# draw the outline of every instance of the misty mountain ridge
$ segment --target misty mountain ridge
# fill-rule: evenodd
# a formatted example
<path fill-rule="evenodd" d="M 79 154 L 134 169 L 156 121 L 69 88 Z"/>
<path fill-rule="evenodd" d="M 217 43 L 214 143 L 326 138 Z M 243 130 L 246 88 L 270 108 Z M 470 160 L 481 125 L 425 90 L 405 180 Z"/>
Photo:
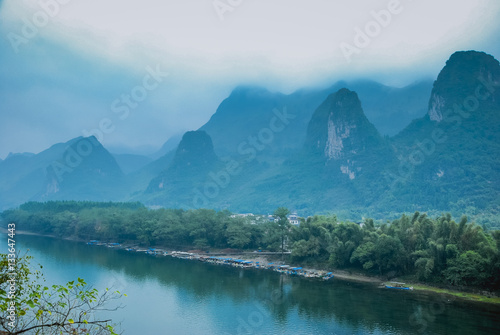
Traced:
<path fill-rule="evenodd" d="M 203 131 L 190 131 L 185 133 L 176 150 L 174 157 L 166 169 L 156 178 L 152 180 L 148 188 L 149 191 L 160 190 L 166 187 L 166 184 L 183 182 L 194 181 L 205 175 L 213 169 L 217 167 L 219 160 L 215 153 L 211 138 Z"/>
<path fill-rule="evenodd" d="M 275 109 L 282 110 L 286 108 L 287 112 L 295 117 L 292 121 L 269 146 L 265 153 L 269 156 L 288 156 L 295 150 L 301 148 L 305 140 L 307 127 L 314 111 L 330 94 L 342 88 L 346 88 L 357 92 L 363 104 L 367 118 L 381 131 L 382 135 L 394 135 L 403 129 L 414 119 L 427 114 L 427 103 L 432 86 L 432 81 L 423 81 L 401 88 L 390 87 L 368 80 L 360 80 L 351 82 L 340 81 L 325 89 L 303 89 L 287 95 L 278 92 L 274 93 L 261 87 L 251 86 L 239 86 L 220 104 L 215 113 L 205 125 L 200 128 L 208 133 L 212 138 L 216 152 L 220 156 L 233 155 L 238 152 L 237 146 L 251 136 L 258 133 L 262 129 L 268 127 Z"/>
<path fill-rule="evenodd" d="M 39 154 L 27 157 L 14 155 L 0 162 L 2 175 L 0 204 L 2 208 L 12 207 L 29 200 L 71 199 L 108 200 L 138 200 L 150 205 L 169 207 L 195 207 L 202 204 L 207 207 L 242 212 L 266 213 L 279 206 L 286 206 L 303 213 L 345 210 L 354 210 L 381 214 L 406 211 L 468 209 L 472 214 L 497 208 L 500 177 L 497 167 L 500 154 L 500 65 L 492 56 L 475 51 L 453 53 L 434 83 L 422 82 L 398 89 L 365 80 L 351 83 L 339 82 L 327 89 L 300 90 L 288 95 L 271 92 L 261 87 L 238 86 L 220 105 L 208 122 L 197 131 L 185 133 L 175 150 L 168 151 L 178 139 L 173 138 L 164 147 L 164 155 L 153 161 L 137 156 L 113 156 L 93 138 L 82 139 L 92 143 L 92 150 L 81 144 L 82 138 L 56 145 Z M 68 150 L 72 153 L 89 153 L 76 165 L 77 159 L 67 161 Z M 65 170 L 68 162 L 76 167 Z M 66 174 L 60 181 L 57 172 Z"/>
<path fill-rule="evenodd" d="M 401 203 L 411 201 L 432 203 L 442 208 L 450 204 L 465 203 L 472 207 L 485 208 L 489 206 L 493 208 L 498 205 L 500 186 L 500 172 L 497 167 L 500 154 L 500 65 L 493 57 L 481 52 L 470 51 L 454 53 L 447 62 L 434 84 L 429 103 L 429 111 L 426 116 L 412 123 L 402 132 L 391 140 L 400 158 L 399 166 L 392 182 L 406 188 L 395 189 L 393 193 Z M 412 189 L 416 191 L 411 196 L 403 190 Z"/>
<path fill-rule="evenodd" d="M 356 93 L 345 88 L 343 88 L 338 91 L 330 95 L 315 111 L 309 123 L 307 131 L 306 144 L 310 150 L 324 157 L 327 161 L 345 159 L 363 153 L 368 150 L 376 148 L 382 140 L 382 138 L 376 128 L 369 122 L 364 113 L 359 99 Z"/>
<path fill-rule="evenodd" d="M 19 205 L 21 202 L 71 199 L 78 200 L 110 200 L 116 193 L 124 191 L 124 175 L 112 155 L 93 137 L 85 138 L 79 137 L 64 143 L 59 143 L 38 154 L 30 155 L 13 155 L 0 163 L 0 172 L 2 176 L 9 176 L 0 180 L 0 200 L 3 208 Z"/>

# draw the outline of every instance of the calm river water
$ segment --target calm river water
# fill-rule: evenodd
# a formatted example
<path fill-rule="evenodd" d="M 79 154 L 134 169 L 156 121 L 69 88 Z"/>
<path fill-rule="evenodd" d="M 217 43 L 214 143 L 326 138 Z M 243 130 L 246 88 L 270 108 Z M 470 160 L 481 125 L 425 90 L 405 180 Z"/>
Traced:
<path fill-rule="evenodd" d="M 364 284 L 333 280 L 328 282 L 283 276 L 272 271 L 256 270 L 244 270 L 164 257 L 157 257 L 43 237 L 16 235 L 17 250 L 29 250 L 29 254 L 35 257 L 35 261 L 43 265 L 48 283 L 63 283 L 81 277 L 98 289 L 108 287 L 125 292 L 128 296 L 120 300 L 126 307 L 110 314 L 114 321 L 120 322 L 125 335 L 188 334 L 204 335 L 253 334 L 441 334 L 463 335 L 500 333 L 500 307 L 459 301 L 432 294 L 382 289 L 372 284 Z M 0 247 L 6 252 L 6 238 L 0 241 Z"/>

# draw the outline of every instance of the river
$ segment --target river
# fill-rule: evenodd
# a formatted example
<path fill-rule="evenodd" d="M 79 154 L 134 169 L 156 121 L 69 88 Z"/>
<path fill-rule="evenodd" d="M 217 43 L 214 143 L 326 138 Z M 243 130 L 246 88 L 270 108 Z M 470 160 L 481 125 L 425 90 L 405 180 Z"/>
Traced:
<path fill-rule="evenodd" d="M 126 335 L 142 335 L 165 334 L 181 335 L 276 334 L 350 334 L 447 334 L 460 335 L 500 333 L 500 306 L 461 301 L 430 293 L 381 289 L 373 284 L 348 282 L 339 280 L 323 281 L 292 277 L 265 270 L 247 269 L 238 269 L 166 257 L 158 257 L 44 237 L 16 235 L 17 249 L 23 252 L 27 250 L 43 267 L 47 283 L 63 283 L 81 277 L 98 289 L 108 287 L 128 294 L 120 300 L 126 307 L 110 314 L 114 321 L 121 323 L 121 328 Z M 6 238 L 0 241 L 3 252 L 7 249 Z"/>

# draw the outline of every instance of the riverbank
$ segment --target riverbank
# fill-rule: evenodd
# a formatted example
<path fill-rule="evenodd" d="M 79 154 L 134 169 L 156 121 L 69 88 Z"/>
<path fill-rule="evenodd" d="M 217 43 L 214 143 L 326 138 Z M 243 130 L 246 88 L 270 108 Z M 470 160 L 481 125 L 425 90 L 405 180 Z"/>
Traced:
<path fill-rule="evenodd" d="M 173 257 L 191 260 L 195 260 L 218 265 L 226 265 L 230 264 L 244 268 L 255 268 L 271 270 L 290 275 L 295 275 L 309 278 L 332 279 L 356 282 L 370 283 L 378 286 L 384 288 L 388 281 L 379 277 L 372 276 L 341 270 L 331 270 L 302 267 L 298 264 L 292 265 L 285 264 L 279 260 L 281 253 L 270 253 L 246 252 L 234 250 L 230 253 L 225 253 L 217 250 L 202 254 L 197 249 L 190 252 L 166 251 L 152 248 L 147 250 L 139 250 L 151 254 L 169 256 L 179 254 Z M 483 294 L 472 293 L 449 289 L 436 287 L 416 282 L 407 281 L 406 286 L 411 287 L 413 291 L 428 292 L 468 301 L 491 304 L 500 304 L 500 297 Z"/>
<path fill-rule="evenodd" d="M 452 297 L 476 302 L 485 303 L 496 304 L 500 304 L 500 297 L 477 294 L 466 292 L 464 292 L 442 288 L 435 287 L 422 284 L 412 284 L 414 290 L 421 291 L 432 292 L 438 294 L 452 296 Z"/>
<path fill-rule="evenodd" d="M 285 265 L 287 268 L 281 270 L 273 264 L 276 263 L 266 255 L 259 255 L 259 253 L 253 253 L 224 255 L 219 253 L 217 258 L 224 259 L 232 259 L 228 256 L 238 257 L 241 262 L 251 262 L 260 264 L 259 268 L 265 268 L 280 271 L 278 272 L 296 275 L 301 275 L 296 273 L 288 273 L 289 269 L 301 269 L 303 276 L 310 277 L 306 274 L 320 274 L 315 278 L 325 278 L 326 274 L 331 274 L 327 279 L 345 280 L 343 281 L 370 283 L 383 288 L 390 282 L 381 278 L 362 274 L 355 274 L 351 272 L 342 270 L 333 270 L 331 271 L 322 269 L 320 270 L 312 268 L 302 267 L 298 264 L 292 265 Z M 500 297 L 483 294 L 479 294 L 454 290 L 430 286 L 420 283 L 415 283 L 410 281 L 404 286 L 411 287 L 412 291 L 429 292 L 441 295 L 449 296 L 454 299 L 457 298 L 463 300 L 491 304 L 500 304 Z M 188 259 L 192 259 L 199 260 L 199 257 L 208 257 L 201 255 L 193 254 L 193 257 Z M 268 267 L 270 263 L 272 266 Z M 220 264 L 215 262 L 215 264 Z"/>
<path fill-rule="evenodd" d="M 260 269 L 273 269 L 287 264 L 280 261 L 281 253 L 244 252 L 244 251 L 234 249 L 232 250 L 213 250 L 209 252 L 204 252 L 194 249 L 192 253 L 207 260 L 211 257 L 225 259 L 236 259 L 242 262 L 249 262 L 254 265 L 258 263 Z M 291 269 L 296 268 L 300 268 L 302 274 L 317 274 L 313 277 L 320 278 L 324 278 L 327 274 L 331 272 L 335 279 L 354 282 L 359 282 L 370 283 L 384 287 L 385 280 L 381 278 L 342 270 L 336 270 L 330 271 L 323 269 L 316 269 L 312 268 L 288 265 L 288 267 L 281 268 L 280 272 L 285 273 Z M 436 287 L 421 283 L 406 280 L 407 285 L 412 286 L 415 291 L 430 292 L 436 294 L 445 295 L 463 300 L 492 304 L 500 304 L 500 297 L 483 294 L 472 293 L 449 289 Z M 136 244 L 103 243 L 96 241 L 95 245 L 111 248 L 127 250 L 130 252 L 142 252 L 156 256 L 171 256 L 175 250 L 167 248 L 153 248 L 141 247 Z M 16 231 L 16 235 L 26 235 L 47 237 L 90 244 L 89 242 L 78 238 L 70 237 L 64 238 L 52 235 L 45 235 L 27 231 Z M 0 233 L 7 233 L 6 229 L 0 227 Z M 296 273 L 287 273 L 293 275 L 298 275 L 297 270 L 292 270 Z"/>
<path fill-rule="evenodd" d="M 228 322 L 228 326 L 216 327 L 212 335 L 226 333 L 231 334 L 251 332 L 266 334 L 276 333 L 325 334 L 337 333 L 418 334 L 422 324 L 410 322 L 417 316 L 422 315 L 428 323 L 425 333 L 466 335 L 473 334 L 492 334 L 494 329 L 500 329 L 500 320 L 494 316 L 500 314 L 500 305 L 489 305 L 465 302 L 436 294 L 382 289 L 377 285 L 336 280 L 323 281 L 319 279 L 295 278 L 267 270 L 231 268 L 226 266 L 204 264 L 197 261 L 176 259 L 165 256 L 156 256 L 82 243 L 31 236 L 17 236 L 17 243 L 22 252 L 29 248 L 29 255 L 34 256 L 33 265 L 42 264 L 44 273 L 49 279 L 47 284 L 68 282 L 79 276 L 101 291 L 107 288 L 127 293 L 126 309 L 110 313 L 115 320 L 125 320 L 121 329 L 133 334 L 152 334 L 164 333 L 166 323 L 171 332 L 182 334 L 194 322 L 211 324 Z M 263 327 L 248 329 L 240 327 L 239 317 L 246 322 L 258 322 Z M 202 326 L 192 330 L 192 334 L 209 334 Z M 140 327 L 151 322 L 157 322 L 145 331 Z M 313 268 L 320 268 L 312 264 L 303 264 Z M 148 306 L 148 312 L 144 315 L 144 306 Z M 180 327 L 173 328 L 177 321 Z"/>

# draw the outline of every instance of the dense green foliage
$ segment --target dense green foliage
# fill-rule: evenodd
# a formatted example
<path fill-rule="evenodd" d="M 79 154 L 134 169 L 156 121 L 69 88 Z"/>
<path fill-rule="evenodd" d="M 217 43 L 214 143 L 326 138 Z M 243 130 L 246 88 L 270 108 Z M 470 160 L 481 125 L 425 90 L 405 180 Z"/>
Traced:
<path fill-rule="evenodd" d="M 265 219 L 259 217 L 254 219 L 260 224 L 254 224 L 248 219 L 241 217 L 231 217 L 231 213 L 227 211 L 217 212 L 213 210 L 203 209 L 194 210 L 170 209 L 149 210 L 138 203 L 101 203 L 68 201 L 58 202 L 53 201 L 45 203 L 32 202 L 21 205 L 19 209 L 4 211 L 2 215 L 5 221 L 16 222 L 17 230 L 25 230 L 62 237 L 73 237 L 83 239 L 97 239 L 106 241 L 138 243 L 145 246 L 158 245 L 173 247 L 220 248 L 263 248 L 278 251 L 281 245 L 281 228 Z"/>
<path fill-rule="evenodd" d="M 291 251 L 291 261 L 295 263 L 309 263 L 341 269 L 359 270 L 373 275 L 396 276 L 415 276 L 419 281 L 460 286 L 472 286 L 496 290 L 500 289 L 500 231 L 485 232 L 481 226 L 468 222 L 465 215 L 456 223 L 449 214 L 439 216 L 434 219 L 418 212 L 410 216 L 404 215 L 394 221 L 375 226 L 373 219 L 365 219 L 363 223 L 339 222 L 335 216 L 315 216 L 304 219 L 298 227 L 285 224 L 283 219 L 289 210 L 280 207 L 274 214 L 275 220 L 256 216 L 245 217 L 232 215 L 229 211 L 166 209 L 150 210 L 137 203 L 133 203 L 49 202 L 45 203 L 28 203 L 15 210 L 3 211 L 2 216 L 6 222 L 15 222 L 19 230 L 27 230 L 43 234 L 51 234 L 61 237 L 71 237 L 138 244 L 145 246 L 163 246 L 169 248 L 196 248 L 205 250 L 210 248 L 263 249 L 279 252 L 285 240 L 285 249 Z"/>
<path fill-rule="evenodd" d="M 392 276 L 401 275 L 414 275 L 421 281 L 447 284 L 459 286 L 472 286 L 490 288 L 496 290 L 500 289 L 500 255 L 499 251 L 500 231 L 485 233 L 480 226 L 467 222 L 467 217 L 463 216 L 457 224 L 449 214 L 443 215 L 433 220 L 426 215 L 417 212 L 411 216 L 404 215 L 400 218 L 389 223 L 375 226 L 373 220 L 368 219 L 363 222 L 362 226 L 354 223 L 336 223 L 334 219 L 317 216 L 309 218 L 293 231 L 292 257 L 296 260 L 305 260 L 312 257 L 328 260 L 332 266 L 339 268 L 359 268 L 374 274 L 380 274 Z"/>
<path fill-rule="evenodd" d="M 109 302 L 122 296 L 120 292 L 106 290 L 103 294 L 94 288 L 90 288 L 84 279 L 80 278 L 62 285 L 45 286 L 45 281 L 42 271 L 42 266 L 34 267 L 30 262 L 33 257 L 16 255 L 15 262 L 11 259 L 10 254 L 0 254 L 0 333 L 4 334 L 3 329 L 10 334 L 58 334 L 117 335 L 110 320 L 100 320 L 98 313 Z"/>

